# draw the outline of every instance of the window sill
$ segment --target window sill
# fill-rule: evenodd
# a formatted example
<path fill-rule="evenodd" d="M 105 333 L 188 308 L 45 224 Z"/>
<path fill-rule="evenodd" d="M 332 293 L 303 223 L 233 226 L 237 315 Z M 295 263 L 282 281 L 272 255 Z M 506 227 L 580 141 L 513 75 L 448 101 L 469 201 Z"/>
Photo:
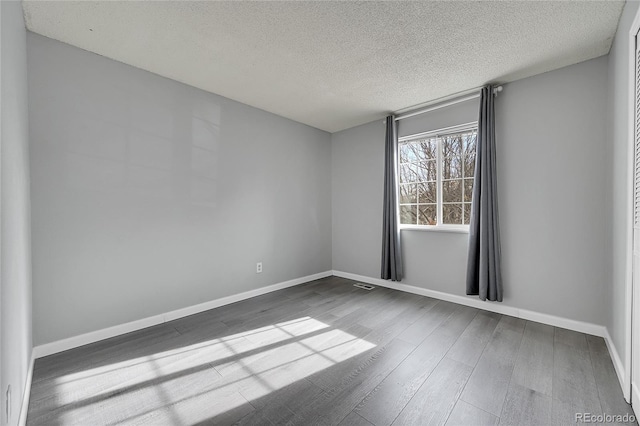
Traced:
<path fill-rule="evenodd" d="M 444 225 L 436 226 L 414 225 L 400 225 L 400 231 L 417 231 L 438 232 L 461 233 L 469 234 L 469 226 L 448 226 Z"/>

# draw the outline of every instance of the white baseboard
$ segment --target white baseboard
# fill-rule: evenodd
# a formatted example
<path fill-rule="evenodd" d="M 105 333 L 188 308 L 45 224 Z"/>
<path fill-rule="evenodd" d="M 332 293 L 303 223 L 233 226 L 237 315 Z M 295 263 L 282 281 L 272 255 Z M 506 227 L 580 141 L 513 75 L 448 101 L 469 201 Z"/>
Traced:
<path fill-rule="evenodd" d="M 622 389 L 625 400 L 630 401 L 629 389 L 626 383 L 627 383 L 625 369 L 624 365 L 615 346 L 611 337 L 607 329 L 605 327 L 605 336 L 603 336 L 615 369 L 620 385 Z"/>
<path fill-rule="evenodd" d="M 57 353 L 102 340 L 138 330 L 198 313 L 268 293 L 330 276 L 332 275 L 332 270 L 303 277 L 233 295 L 153 316 L 91 332 L 34 347 L 33 352 L 35 358 L 39 358 Z"/>
<path fill-rule="evenodd" d="M 23 398 L 18 421 L 18 426 L 25 426 L 26 424 L 29 405 L 34 366 L 35 358 L 34 351 L 32 350 L 29 366 L 25 383 Z"/>
<path fill-rule="evenodd" d="M 420 295 L 434 298 L 497 313 L 554 326 L 597 336 L 601 337 L 605 337 L 606 333 L 606 327 L 599 325 L 532 311 L 517 308 L 499 303 L 481 301 L 475 296 L 466 296 L 456 295 L 380 279 L 334 270 L 333 275 L 349 279 Z"/>

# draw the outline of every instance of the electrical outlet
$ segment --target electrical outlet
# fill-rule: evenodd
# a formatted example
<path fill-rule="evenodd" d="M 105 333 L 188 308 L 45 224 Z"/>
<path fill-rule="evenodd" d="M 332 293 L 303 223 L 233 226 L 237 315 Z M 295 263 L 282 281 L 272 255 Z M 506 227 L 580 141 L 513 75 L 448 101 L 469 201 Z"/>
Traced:
<path fill-rule="evenodd" d="M 262 262 L 258 262 L 256 265 L 256 273 L 262 273 L 263 265 L 262 267 Z"/>
<path fill-rule="evenodd" d="M 6 416 L 7 422 L 9 422 L 11 418 L 11 386 L 10 384 L 7 388 L 6 395 Z"/>

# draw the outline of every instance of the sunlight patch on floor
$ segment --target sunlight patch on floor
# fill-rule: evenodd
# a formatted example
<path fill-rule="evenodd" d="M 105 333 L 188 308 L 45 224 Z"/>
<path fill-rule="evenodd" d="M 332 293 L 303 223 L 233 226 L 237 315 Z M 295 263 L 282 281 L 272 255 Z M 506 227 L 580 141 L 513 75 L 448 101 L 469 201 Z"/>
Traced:
<path fill-rule="evenodd" d="M 310 317 L 297 319 L 180 347 L 63 376 L 55 380 L 55 404 L 60 412 L 61 420 L 76 421 L 92 418 L 98 409 L 106 422 L 128 422 L 188 424 L 221 416 L 230 410 L 252 410 L 247 402 L 262 397 L 373 348 L 374 344 Z"/>
<path fill-rule="evenodd" d="M 71 395 L 78 391 L 86 394 L 94 384 L 100 387 L 121 386 L 123 377 L 128 377 L 132 379 L 128 384 L 140 383 L 157 377 L 158 370 L 163 375 L 179 372 L 190 366 L 209 363 L 222 363 L 233 362 L 230 358 L 258 349 L 263 345 L 276 344 L 285 340 L 300 337 L 329 327 L 328 325 L 309 317 L 305 317 L 297 319 L 223 337 L 183 346 L 149 355 L 134 358 L 62 376 L 55 379 L 56 390 L 62 393 Z M 77 399 L 72 397 L 70 401 L 63 399 L 58 401 L 64 404 Z M 156 367 L 152 368 L 149 363 L 150 359 L 156 361 Z"/>

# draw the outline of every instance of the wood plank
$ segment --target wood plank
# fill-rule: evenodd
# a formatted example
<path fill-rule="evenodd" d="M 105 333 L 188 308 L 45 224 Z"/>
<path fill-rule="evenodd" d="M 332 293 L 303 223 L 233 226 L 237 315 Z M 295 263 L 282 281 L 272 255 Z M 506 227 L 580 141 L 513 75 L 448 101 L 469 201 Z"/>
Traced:
<path fill-rule="evenodd" d="M 356 412 L 369 421 L 378 425 L 390 425 L 416 393 L 441 361 L 449 349 L 456 341 L 477 314 L 477 310 L 466 307 L 459 307 L 456 311 L 420 344 L 380 385 L 375 388 L 357 408 Z"/>
<path fill-rule="evenodd" d="M 633 410 L 630 405 L 626 403 L 618 379 L 616 372 L 608 352 L 605 341 L 600 337 L 590 336 L 586 336 L 589 346 L 592 364 L 602 410 L 606 414 L 617 415 L 634 414 Z"/>
<path fill-rule="evenodd" d="M 183 334 L 196 329 L 203 329 L 208 330 L 209 333 L 215 333 L 217 332 L 224 333 L 228 330 L 228 326 L 221 321 L 217 316 L 213 315 L 211 310 L 203 312 L 178 319 L 165 323 L 174 328 L 181 334 Z"/>
<path fill-rule="evenodd" d="M 261 340 L 259 335 L 247 336 L 257 340 L 251 341 L 248 348 L 235 348 L 236 355 L 212 363 L 218 372 L 231 380 L 238 380 L 248 374 L 254 374 L 291 363 L 290 369 L 307 368 L 310 375 L 323 365 L 330 366 L 337 360 L 344 360 L 351 356 L 374 346 L 369 344 L 362 338 L 372 331 L 358 324 L 354 324 L 343 329 L 339 327 L 328 326 L 320 328 L 322 323 L 311 320 L 299 322 L 308 328 L 306 332 L 298 331 L 299 336 L 279 336 L 275 334 L 269 336 L 269 330 L 264 331 L 266 335 Z"/>
<path fill-rule="evenodd" d="M 116 422 L 120 425 L 194 425 L 198 424 L 233 425 L 255 409 L 239 393 L 224 393 L 213 391 L 207 393 L 199 394 L 187 399 L 183 399 L 175 403 L 156 410 L 150 411 L 143 414 Z"/>
<path fill-rule="evenodd" d="M 286 424 L 286 419 L 290 418 L 293 414 L 292 412 L 285 407 L 278 407 L 278 410 L 274 410 L 269 414 L 276 414 L 276 423 L 268 417 L 266 411 L 260 410 L 255 410 L 250 412 L 232 425 L 237 426 L 259 426 L 281 424 Z M 213 422 L 199 422 L 201 426 L 215 424 Z"/>
<path fill-rule="evenodd" d="M 551 424 L 558 425 L 574 425 L 579 422 L 576 416 L 579 414 L 584 414 L 584 411 L 567 403 L 560 401 L 556 399 L 552 399 L 552 415 Z M 601 415 L 603 411 L 597 410 L 593 411 L 589 411 L 590 414 L 595 415 Z"/>
<path fill-rule="evenodd" d="M 565 344 L 556 338 L 554 349 L 553 392 L 553 398 L 569 404 L 584 412 L 601 412 L 599 396 L 589 352 L 578 348 L 589 346 L 575 345 L 575 341 Z M 588 344 L 584 335 L 580 335 L 584 340 L 584 345 Z"/>
<path fill-rule="evenodd" d="M 534 390 L 512 383 L 509 387 L 506 397 L 500 420 L 500 425 L 526 426 L 545 425 L 551 424 L 552 414 L 552 398 Z"/>
<path fill-rule="evenodd" d="M 207 363 L 211 354 L 215 353 L 215 345 L 208 345 L 203 348 L 182 348 L 124 361 L 81 372 L 52 381 L 46 382 L 46 387 L 40 385 L 34 389 L 35 395 L 32 405 L 32 412 L 36 417 L 43 411 L 78 411 L 80 407 L 90 404 L 100 404 L 104 401 L 114 402 L 114 397 L 121 397 L 131 394 L 141 395 L 141 390 L 151 387 L 160 386 L 167 382 L 172 382 L 177 388 L 185 377 L 193 377 L 193 383 L 187 382 L 186 387 L 195 387 L 199 379 L 206 379 L 203 387 L 220 379 L 220 375 Z"/>
<path fill-rule="evenodd" d="M 490 341 L 486 347 L 473 372 L 461 397 L 465 401 L 490 413 L 499 416 L 501 412 L 513 371 L 524 329 L 525 321 L 513 317 L 503 316 L 495 330 Z"/>
<path fill-rule="evenodd" d="M 332 389 L 297 413 L 292 422 L 297 424 L 334 425 L 339 423 L 352 412 L 359 402 L 385 378 L 413 350 L 415 346 L 401 340 L 395 339 L 385 346 L 379 347 L 372 353 L 359 358 L 359 365 L 349 364 L 346 369 L 342 364 L 337 364 L 333 368 L 340 372 L 341 380 L 337 381 Z"/>
<path fill-rule="evenodd" d="M 366 358 L 375 351 L 375 347 L 362 339 L 358 339 L 341 330 L 330 330 L 325 334 L 318 335 L 301 342 L 295 342 L 269 350 L 269 356 L 247 357 L 240 361 L 243 368 L 238 369 L 234 373 L 224 376 L 224 380 L 248 399 L 252 400 L 263 397 L 274 390 L 280 389 L 304 378 L 313 382 L 314 373 L 319 374 L 342 365 L 345 360 Z M 354 327 L 361 327 L 355 323 Z"/>
<path fill-rule="evenodd" d="M 281 389 L 276 390 L 260 398 L 254 399 L 250 399 L 251 405 L 257 409 L 250 413 L 237 424 L 242 425 L 287 424 L 295 416 L 295 412 L 299 411 L 321 396 L 323 392 L 322 390 L 305 379 L 301 379 Z"/>
<path fill-rule="evenodd" d="M 130 370 L 123 370 L 123 366 L 139 365 L 142 369 L 146 368 L 148 358 L 158 353 L 181 346 L 180 335 L 171 327 L 155 327 L 108 340 L 106 345 L 104 341 L 82 347 L 46 358 L 41 362 L 35 361 L 39 379 L 32 382 L 30 401 L 36 411 L 46 410 L 50 403 L 45 401 L 58 399 L 70 402 L 90 392 L 98 393 L 104 391 L 112 382 L 120 383 L 127 374 L 137 375 Z M 107 377 L 112 379 L 106 382 Z"/>
<path fill-rule="evenodd" d="M 362 417 L 356 413 L 352 411 L 339 425 L 340 426 L 373 426 L 372 424 Z"/>
<path fill-rule="evenodd" d="M 449 359 L 445 357 L 397 417 L 393 423 L 395 425 L 444 425 L 452 411 L 473 369 L 468 365 Z"/>
<path fill-rule="evenodd" d="M 100 341 L 67 351 L 37 359 L 34 367 L 33 383 L 60 377 L 64 375 L 117 362 L 139 356 L 151 354 L 161 350 L 172 348 L 180 335 L 173 327 L 162 324 Z"/>
<path fill-rule="evenodd" d="M 561 343 L 577 350 L 588 352 L 589 349 L 585 334 L 574 331 L 556 327 L 554 329 L 554 343 Z"/>
<path fill-rule="evenodd" d="M 512 382 L 533 390 L 548 396 L 552 396 L 553 361 L 554 353 L 554 327 L 534 322 L 528 321 L 525 328 L 522 340 L 513 374 Z"/>
<path fill-rule="evenodd" d="M 485 348 L 502 316 L 498 314 L 480 311 L 455 344 L 449 351 L 446 356 L 451 359 L 465 364 L 474 367 Z"/>
<path fill-rule="evenodd" d="M 263 309 L 269 308 L 283 303 L 283 300 L 289 300 L 286 289 L 261 295 L 216 308 L 209 311 L 211 315 L 222 321 L 226 319 L 232 319 L 238 317 L 245 317 L 247 313 L 254 312 L 258 312 Z"/>
<path fill-rule="evenodd" d="M 308 309 L 310 305 L 299 301 L 293 303 L 284 298 L 279 303 L 268 307 L 262 308 L 234 316 L 221 319 L 222 322 L 226 324 L 231 332 L 237 332 L 251 330 L 262 327 L 272 325 L 293 317 L 305 317 L 304 312 Z"/>
<path fill-rule="evenodd" d="M 494 426 L 498 424 L 499 418 L 459 399 L 446 422 L 446 426 L 467 426 L 471 425 L 480 426 Z"/>
<path fill-rule="evenodd" d="M 424 299 L 419 296 L 407 293 L 402 293 L 398 296 L 388 300 L 383 299 L 379 305 L 370 309 L 369 314 L 362 317 L 359 323 L 373 329 L 385 326 L 390 321 L 403 313 L 406 309 L 421 309 L 424 305 Z"/>
<path fill-rule="evenodd" d="M 403 311 L 385 325 L 373 330 L 361 339 L 379 348 L 383 348 L 392 341 L 418 319 L 424 312 L 423 308 L 417 309 L 415 308 Z M 362 362 L 362 358 L 369 357 L 368 353 L 360 356 L 340 362 L 341 368 L 337 369 L 329 369 L 318 374 L 313 375 L 310 380 L 320 387 L 328 391 L 332 391 L 335 387 L 336 383 L 342 383 L 344 371 L 356 370 Z M 373 349 L 370 353 L 376 353 Z M 415 347 L 415 345 L 409 344 L 411 346 Z"/>
<path fill-rule="evenodd" d="M 119 386 L 111 384 L 112 376 L 94 378 L 92 387 L 98 387 L 101 380 L 110 379 L 107 389 L 97 393 L 90 389 L 87 393 L 77 392 L 67 399 L 67 393 L 59 391 L 52 395 L 51 400 L 54 405 L 42 413 L 38 408 L 42 405 L 34 405 L 29 417 L 29 424 L 49 424 L 56 423 L 56 419 L 63 419 L 65 424 L 103 424 L 107 418 L 112 422 L 123 422 L 131 419 L 146 418 L 155 412 L 162 412 L 169 401 L 177 403 L 189 400 L 211 392 L 215 393 L 212 399 L 228 402 L 242 400 L 242 404 L 246 402 L 237 392 L 232 392 L 222 389 L 216 392 L 216 386 L 220 376 L 207 366 L 193 371 L 180 371 L 169 374 L 163 374 L 162 370 L 150 363 L 146 367 L 150 369 L 150 374 L 141 378 L 130 376 Z M 217 405 L 219 411 L 223 406 Z"/>
<path fill-rule="evenodd" d="M 340 277 L 330 276 L 299 285 L 278 291 L 290 300 L 303 299 L 313 292 L 339 293 L 343 291 L 348 291 L 352 286 L 351 281 Z"/>
<path fill-rule="evenodd" d="M 425 311 L 421 317 L 413 323 L 404 331 L 398 337 L 398 338 L 417 346 L 425 340 L 428 335 L 454 313 L 458 306 L 452 303 L 440 301 L 430 309 Z"/>
<path fill-rule="evenodd" d="M 366 304 L 366 298 L 363 298 L 363 295 L 353 291 L 348 293 L 344 293 L 338 297 L 326 301 L 325 303 L 312 306 L 303 314 L 313 317 L 326 314 L 331 314 L 337 317 L 342 317 L 356 310 L 363 309 Z"/>

